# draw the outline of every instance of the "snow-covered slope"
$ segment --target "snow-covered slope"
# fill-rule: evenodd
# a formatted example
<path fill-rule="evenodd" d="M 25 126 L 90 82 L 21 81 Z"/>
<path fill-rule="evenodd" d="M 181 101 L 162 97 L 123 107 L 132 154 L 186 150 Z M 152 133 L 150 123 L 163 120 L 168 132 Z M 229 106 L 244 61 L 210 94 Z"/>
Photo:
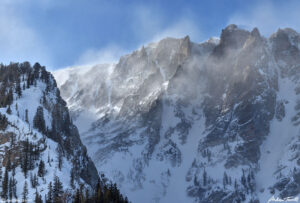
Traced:
<path fill-rule="evenodd" d="M 98 169 L 106 174 L 108 178 L 118 183 L 122 191 L 134 202 L 252 202 L 256 201 L 265 202 L 272 197 L 294 197 L 300 193 L 299 109 L 300 47 L 300 34 L 290 29 L 280 29 L 269 38 L 264 38 L 256 28 L 251 31 L 240 29 L 234 25 L 230 25 L 223 30 L 219 40 L 214 39 L 198 44 L 191 42 L 188 36 L 182 39 L 166 38 L 157 43 L 153 43 L 121 58 L 117 64 L 98 65 L 91 67 L 71 68 L 55 72 L 62 95 L 70 109 L 74 123 L 79 127 L 80 135 Z"/>
<path fill-rule="evenodd" d="M 36 194 L 39 194 L 43 202 L 51 198 L 56 202 L 68 201 L 71 202 L 76 190 L 82 187 L 93 191 L 97 184 L 99 178 L 98 173 L 93 163 L 87 155 L 85 146 L 81 143 L 77 129 L 72 123 L 70 119 L 68 110 L 65 103 L 62 99 L 53 76 L 37 63 L 33 68 L 27 62 L 19 64 L 15 62 L 7 66 L 1 65 L 0 70 L 1 74 L 0 78 L 1 102 L 0 108 L 1 122 L 0 138 L 1 176 L 1 196 L 2 200 L 15 199 L 32 202 L 36 200 Z M 54 193 L 49 193 L 49 187 L 51 181 Z"/>

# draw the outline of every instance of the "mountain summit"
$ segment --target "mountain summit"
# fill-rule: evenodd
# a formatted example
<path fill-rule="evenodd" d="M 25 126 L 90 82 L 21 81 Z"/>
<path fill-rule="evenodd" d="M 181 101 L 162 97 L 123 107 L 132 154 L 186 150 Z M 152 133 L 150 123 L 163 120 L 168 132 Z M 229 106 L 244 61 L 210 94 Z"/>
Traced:
<path fill-rule="evenodd" d="M 117 64 L 106 64 L 89 67 L 60 70 L 54 73 L 63 97 L 67 102 L 74 123 L 78 126 L 83 143 L 87 146 L 87 151 L 100 171 L 104 172 L 110 180 L 117 182 L 123 192 L 134 202 L 262 202 L 266 202 L 273 196 L 282 198 L 299 196 L 300 190 L 299 104 L 300 82 L 300 35 L 292 29 L 280 29 L 268 38 L 263 37 L 255 27 L 252 31 L 243 30 L 234 25 L 230 25 L 222 30 L 220 39 L 212 39 L 199 44 L 190 41 L 188 36 L 182 39 L 166 38 L 156 43 L 152 43 L 128 55 L 123 56 Z"/>

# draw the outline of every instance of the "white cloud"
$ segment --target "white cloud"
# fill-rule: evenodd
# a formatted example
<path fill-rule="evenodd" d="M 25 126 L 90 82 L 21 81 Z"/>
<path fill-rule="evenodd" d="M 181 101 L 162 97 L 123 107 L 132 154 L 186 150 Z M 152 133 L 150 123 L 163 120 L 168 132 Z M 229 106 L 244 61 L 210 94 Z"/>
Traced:
<path fill-rule="evenodd" d="M 98 49 L 90 49 L 84 52 L 83 53 L 75 64 L 76 65 L 93 65 L 103 63 L 117 62 L 122 55 L 128 54 L 132 51 L 139 49 L 143 45 L 147 44 L 151 42 L 156 42 L 162 39 L 167 37 L 182 38 L 189 34 L 192 40 L 197 41 L 201 40 L 201 33 L 199 28 L 193 20 L 187 16 L 180 16 L 175 22 L 171 23 L 166 23 L 163 13 L 158 10 L 160 9 L 138 6 L 133 10 L 133 16 L 131 24 L 132 28 L 134 31 L 134 38 L 138 39 L 142 39 L 143 43 L 139 44 L 132 50 L 115 45 L 110 45 L 103 48 Z"/>
<path fill-rule="evenodd" d="M 199 29 L 197 25 L 191 20 L 186 18 L 183 18 L 181 19 L 175 23 L 165 28 L 160 32 L 153 37 L 151 41 L 158 41 L 162 39 L 167 37 L 182 38 L 188 35 L 190 36 L 192 40 L 198 40 L 201 38 L 201 34 Z"/>
<path fill-rule="evenodd" d="M 89 49 L 84 52 L 79 58 L 75 65 L 81 65 L 79 66 L 86 65 L 92 65 L 108 63 L 113 63 L 118 61 L 120 57 L 128 52 L 126 51 L 122 48 L 116 45 L 110 45 L 100 49 Z"/>
<path fill-rule="evenodd" d="M 0 3 L 0 50 L 1 54 L 0 57 L 0 61 L 4 63 L 15 62 L 29 61 L 33 63 L 38 61 L 42 64 L 48 65 L 50 64 L 49 55 L 46 47 L 39 38 L 34 30 L 29 26 L 22 20 L 22 16 L 18 16 L 18 12 L 16 8 L 16 5 L 5 0 Z"/>
<path fill-rule="evenodd" d="M 151 38 L 159 32 L 163 26 L 164 18 L 164 17 L 161 13 L 158 8 L 153 8 L 141 6 L 135 6 L 133 10 L 132 15 L 131 30 L 132 28 L 134 34 L 137 39 L 147 39 Z"/>
<path fill-rule="evenodd" d="M 299 13 L 300 5 L 300 1 L 283 1 L 286 3 L 281 2 L 277 2 L 277 4 L 271 1 L 261 2 L 253 7 L 247 11 L 239 11 L 233 14 L 230 19 L 228 25 L 233 23 L 249 29 L 256 27 L 258 27 L 262 34 L 268 36 L 273 33 L 277 31 L 278 28 L 290 27 L 300 32 L 300 11 Z"/>
<path fill-rule="evenodd" d="M 144 35 L 146 38 L 146 42 L 151 42 L 158 41 L 164 38 L 169 37 L 181 38 L 188 35 L 194 40 L 199 40 L 201 37 L 199 27 L 193 20 L 191 16 L 192 16 L 192 12 L 190 10 L 186 10 L 185 14 L 180 16 L 174 21 L 169 22 L 165 18 L 164 13 L 157 8 L 141 7 L 136 7 L 134 12 L 134 16 L 135 22 L 132 23 L 133 29 L 137 31 L 135 31 L 138 38 L 145 39 Z"/>

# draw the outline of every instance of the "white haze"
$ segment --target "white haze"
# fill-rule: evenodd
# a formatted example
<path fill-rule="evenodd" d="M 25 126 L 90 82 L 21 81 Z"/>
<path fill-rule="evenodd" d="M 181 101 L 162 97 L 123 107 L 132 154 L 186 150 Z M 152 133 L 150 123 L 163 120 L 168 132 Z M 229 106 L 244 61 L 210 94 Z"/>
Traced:
<path fill-rule="evenodd" d="M 79 58 L 77 62 L 74 64 L 79 65 L 86 65 L 90 66 L 98 64 L 111 63 L 117 62 L 121 56 L 127 53 L 128 52 L 124 49 L 116 45 L 110 45 L 100 49 L 89 49 L 84 52 Z"/>
<path fill-rule="evenodd" d="M 201 33 L 198 25 L 188 16 L 181 16 L 174 22 L 167 24 L 163 23 L 165 20 L 162 12 L 159 11 L 159 9 L 142 7 L 143 6 L 139 6 L 134 9 L 133 14 L 134 17 L 131 26 L 133 26 L 134 32 L 134 37 L 138 39 L 143 39 L 143 42 L 130 50 L 128 48 L 113 44 L 99 48 L 100 49 L 91 48 L 84 51 L 74 65 L 77 66 L 87 65 L 89 66 L 98 64 L 113 63 L 117 63 L 121 56 L 129 53 L 135 50 L 137 50 L 146 45 L 153 42 L 157 42 L 166 37 L 181 38 L 185 37 L 188 34 L 193 41 L 201 41 Z"/>
<path fill-rule="evenodd" d="M 197 42 L 205 40 L 203 37 L 204 35 L 200 24 L 194 21 L 192 17 L 191 11 L 187 11 L 184 16 L 179 16 L 177 20 L 173 22 L 165 23 L 165 17 L 159 8 L 148 8 L 140 6 L 133 9 L 134 17 L 131 25 L 135 30 L 134 37 L 138 39 L 143 39 L 139 45 L 130 50 L 125 47 L 119 47 L 115 45 L 96 49 L 91 49 L 84 52 L 80 58 L 80 64 L 95 64 L 95 62 L 104 63 L 117 62 L 120 56 L 131 52 L 138 49 L 142 46 L 152 42 L 156 42 L 164 38 L 169 37 L 181 38 L 187 35 L 189 35 L 192 41 Z M 271 1 L 260 1 L 246 10 L 245 9 L 234 12 L 228 18 L 227 24 L 236 24 L 239 26 L 249 30 L 253 29 L 254 27 L 258 27 L 262 35 L 268 36 L 279 28 L 291 27 L 297 31 L 300 31 L 300 21 L 298 20 L 300 16 L 299 10 L 300 2 L 296 1 L 289 1 L 284 4 L 276 4 Z"/>

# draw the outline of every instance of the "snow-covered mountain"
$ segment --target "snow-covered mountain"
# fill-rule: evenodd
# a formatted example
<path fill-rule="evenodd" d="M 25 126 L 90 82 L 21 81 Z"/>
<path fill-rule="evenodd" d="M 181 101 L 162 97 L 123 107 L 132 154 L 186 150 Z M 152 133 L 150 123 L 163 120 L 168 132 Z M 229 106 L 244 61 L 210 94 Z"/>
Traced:
<path fill-rule="evenodd" d="M 104 172 L 111 181 L 117 182 L 122 192 L 135 202 L 266 202 L 272 197 L 295 197 L 300 194 L 300 136 L 299 132 L 300 114 L 300 35 L 291 29 L 280 29 L 268 38 L 263 37 L 256 28 L 251 31 L 241 29 L 234 25 L 230 25 L 223 30 L 219 39 L 214 38 L 199 44 L 191 42 L 188 36 L 182 39 L 167 38 L 155 43 L 150 44 L 128 55 L 123 56 L 117 64 L 107 64 L 90 67 L 76 67 L 60 70 L 54 73 L 63 97 L 67 103 L 74 123 L 78 126 L 81 138 L 98 170 Z"/>
<path fill-rule="evenodd" d="M 81 201 L 92 202 L 97 199 L 94 191 L 102 194 L 109 190 L 105 185 L 104 179 L 100 180 L 97 170 L 94 164 L 87 154 L 86 148 L 82 143 L 79 136 L 77 128 L 72 122 L 66 103 L 61 97 L 53 76 L 37 63 L 33 67 L 27 62 L 22 63 L 12 63 L 6 66 L 1 64 L 0 69 L 0 165 L 1 201 L 6 202 L 10 201 L 15 202 L 17 201 L 22 202 L 78 202 L 76 198 L 81 198 Z M 108 200 L 109 196 L 101 196 L 102 200 Z"/>

